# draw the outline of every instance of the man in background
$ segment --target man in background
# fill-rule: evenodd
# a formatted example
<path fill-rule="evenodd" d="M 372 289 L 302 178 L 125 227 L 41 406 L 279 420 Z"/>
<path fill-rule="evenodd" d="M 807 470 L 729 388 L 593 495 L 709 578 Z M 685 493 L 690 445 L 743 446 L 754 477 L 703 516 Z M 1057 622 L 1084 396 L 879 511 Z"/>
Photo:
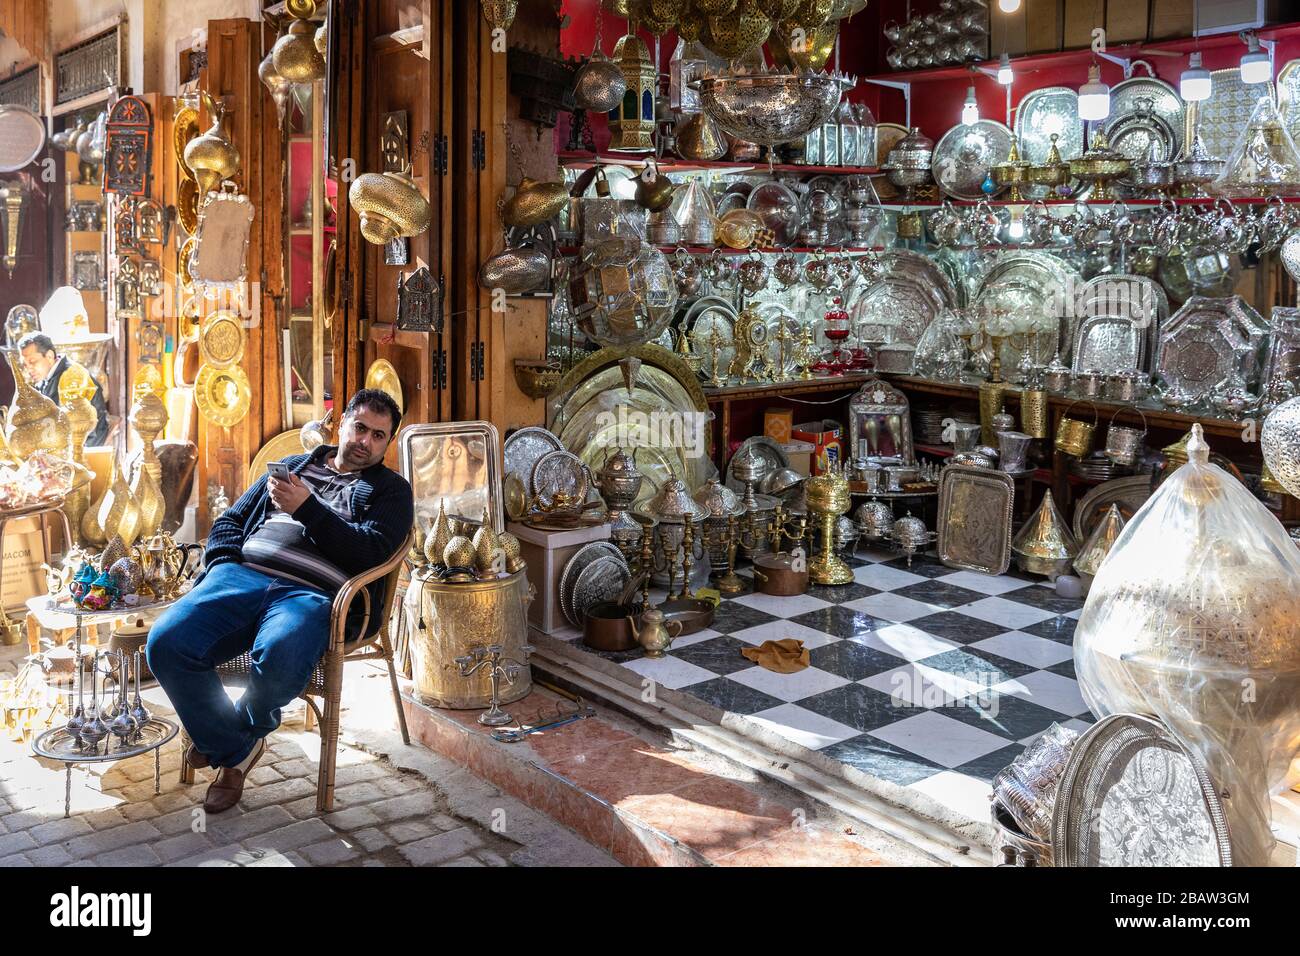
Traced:
<path fill-rule="evenodd" d="M 42 394 L 56 403 L 60 404 L 59 387 L 60 380 L 71 365 L 66 357 L 58 354 L 50 337 L 44 333 L 34 332 L 23 337 L 18 344 L 23 366 L 30 381 Z M 96 425 L 86 438 L 86 446 L 97 446 L 104 444 L 109 428 L 106 404 L 101 390 L 96 382 L 94 393 L 90 400 L 97 416 Z"/>

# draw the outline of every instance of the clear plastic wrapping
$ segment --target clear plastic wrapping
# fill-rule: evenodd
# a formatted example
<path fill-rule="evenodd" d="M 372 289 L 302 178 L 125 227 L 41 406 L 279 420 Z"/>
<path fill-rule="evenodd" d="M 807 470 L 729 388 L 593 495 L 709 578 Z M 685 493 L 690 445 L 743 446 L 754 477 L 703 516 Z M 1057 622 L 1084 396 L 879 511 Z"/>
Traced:
<path fill-rule="evenodd" d="M 1300 551 L 1274 516 L 1227 472 L 1208 462 L 1209 449 L 1197 424 L 1188 445 L 1189 461 L 1167 479 L 1127 525 L 1097 573 L 1078 624 L 1075 640 L 1075 667 L 1083 697 L 1097 717 L 1123 712 L 1156 716 L 1203 758 L 1224 801 L 1236 864 L 1266 865 L 1271 852 L 1270 797 L 1285 781 L 1290 762 L 1300 746 Z"/>

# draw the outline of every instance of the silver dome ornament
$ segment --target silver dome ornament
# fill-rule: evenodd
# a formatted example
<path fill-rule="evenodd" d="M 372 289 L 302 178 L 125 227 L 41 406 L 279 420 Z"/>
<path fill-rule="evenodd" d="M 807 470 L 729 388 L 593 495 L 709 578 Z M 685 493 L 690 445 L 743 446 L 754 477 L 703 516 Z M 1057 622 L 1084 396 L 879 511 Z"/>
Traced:
<path fill-rule="evenodd" d="M 1264 420 L 1260 437 L 1261 449 L 1265 463 L 1273 476 L 1292 497 L 1300 497 L 1300 396 L 1283 402 L 1273 409 Z"/>
<path fill-rule="evenodd" d="M 890 533 L 892 539 L 906 555 L 909 568 L 915 554 L 923 552 L 935 538 L 935 533 L 928 530 L 923 520 L 911 515 L 910 511 L 903 517 L 895 521 Z"/>

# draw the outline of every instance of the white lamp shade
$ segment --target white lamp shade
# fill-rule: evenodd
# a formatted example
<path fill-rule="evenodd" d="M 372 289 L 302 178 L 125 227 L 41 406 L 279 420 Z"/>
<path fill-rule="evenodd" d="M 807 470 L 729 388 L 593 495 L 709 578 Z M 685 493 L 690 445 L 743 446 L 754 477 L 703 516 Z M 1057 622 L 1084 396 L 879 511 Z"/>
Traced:
<path fill-rule="evenodd" d="M 1099 69 L 1095 65 L 1090 68 L 1088 81 L 1080 87 L 1078 98 L 1078 115 L 1082 121 L 1097 121 L 1106 119 L 1110 112 L 1110 88 L 1100 81 Z"/>
<path fill-rule="evenodd" d="M 1262 51 L 1250 52 L 1243 56 L 1240 65 L 1240 75 L 1243 83 L 1250 84 L 1258 84 L 1267 83 L 1272 80 L 1272 66 L 1268 54 Z"/>
<path fill-rule="evenodd" d="M 1182 75 L 1180 81 L 1180 95 L 1185 102 L 1197 102 L 1207 100 L 1212 92 L 1212 80 L 1210 72 L 1203 67 L 1201 53 L 1195 52 L 1190 55 L 1188 68 Z"/>

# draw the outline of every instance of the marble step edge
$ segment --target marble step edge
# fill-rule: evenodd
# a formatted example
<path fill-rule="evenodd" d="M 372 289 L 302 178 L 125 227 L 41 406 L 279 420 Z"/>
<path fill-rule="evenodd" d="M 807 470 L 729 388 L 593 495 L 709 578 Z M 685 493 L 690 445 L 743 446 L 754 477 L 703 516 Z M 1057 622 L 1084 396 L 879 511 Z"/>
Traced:
<path fill-rule="evenodd" d="M 721 711 L 685 693 L 657 686 L 653 703 L 642 700 L 642 686 L 620 666 L 569 646 L 568 642 L 533 632 L 529 638 L 536 649 L 531 658 L 532 669 L 545 679 L 657 729 L 683 745 L 710 752 L 912 847 L 937 863 L 955 866 L 991 866 L 994 830 L 990 822 L 974 820 L 957 813 L 928 796 L 851 768 L 842 768 L 840 777 L 829 769 L 839 764 L 819 755 L 735 715 Z"/>

